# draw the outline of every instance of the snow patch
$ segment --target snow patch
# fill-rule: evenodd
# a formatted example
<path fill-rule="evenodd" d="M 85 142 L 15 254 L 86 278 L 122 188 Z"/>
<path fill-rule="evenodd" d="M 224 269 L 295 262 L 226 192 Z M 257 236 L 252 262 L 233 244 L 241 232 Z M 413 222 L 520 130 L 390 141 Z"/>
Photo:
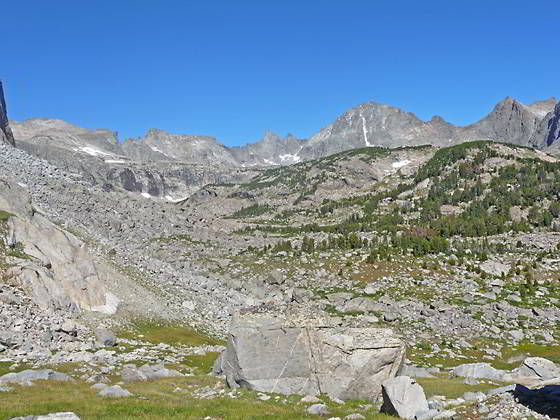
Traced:
<path fill-rule="evenodd" d="M 109 292 L 105 294 L 105 305 L 90 308 L 92 311 L 97 312 L 103 313 L 108 315 L 112 315 L 116 313 L 121 300 L 113 294 Z"/>
<path fill-rule="evenodd" d="M 87 147 L 80 147 L 76 149 L 73 150 L 77 151 L 81 151 L 92 156 L 112 156 L 112 153 L 108 153 L 96 148 L 89 146 L 85 146 Z"/>
<path fill-rule="evenodd" d="M 266 164 L 272 165 L 276 165 L 276 163 L 268 159 L 263 159 Z"/>
<path fill-rule="evenodd" d="M 282 154 L 284 155 L 279 155 L 279 157 L 282 162 L 287 162 L 285 161 L 296 163 L 294 162 L 298 162 L 302 159 L 296 154 Z"/>
<path fill-rule="evenodd" d="M 149 145 L 150 149 L 155 152 L 159 153 L 163 155 L 174 159 L 174 156 L 172 156 L 164 152 L 160 149 L 158 147 Z"/>
<path fill-rule="evenodd" d="M 405 166 L 410 164 L 412 162 L 409 160 L 404 160 L 400 161 L 392 163 L 392 167 L 396 169 L 401 168 Z"/>
<path fill-rule="evenodd" d="M 184 196 L 186 197 L 176 199 L 169 195 L 167 195 L 166 194 L 165 199 L 169 201 L 169 202 L 176 203 L 186 200 L 189 196 Z"/>
<path fill-rule="evenodd" d="M 372 147 L 373 145 L 370 143 L 369 143 L 367 135 L 366 122 L 364 117 L 362 116 L 361 115 L 362 123 L 363 133 L 366 146 L 368 147 Z"/>
<path fill-rule="evenodd" d="M 142 191 L 141 195 L 146 198 L 151 198 L 151 195 L 149 193 L 143 192 Z"/>
<path fill-rule="evenodd" d="M 126 162 L 123 160 L 105 160 L 105 164 L 106 163 L 121 164 Z"/>

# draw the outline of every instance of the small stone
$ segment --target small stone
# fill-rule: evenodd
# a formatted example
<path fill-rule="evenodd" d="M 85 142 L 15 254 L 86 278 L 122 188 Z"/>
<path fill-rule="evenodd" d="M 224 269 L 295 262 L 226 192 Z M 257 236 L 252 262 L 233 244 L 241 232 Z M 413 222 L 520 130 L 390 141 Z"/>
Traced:
<path fill-rule="evenodd" d="M 367 418 L 361 414 L 357 413 L 353 413 L 344 417 L 344 420 L 364 420 Z"/>
<path fill-rule="evenodd" d="M 117 338 L 113 332 L 107 329 L 103 328 L 99 328 L 94 331 L 96 338 L 96 345 L 99 347 L 111 347 L 116 345 Z"/>
<path fill-rule="evenodd" d="M 315 415 L 326 415 L 330 414 L 330 413 L 326 404 L 321 403 L 319 404 L 314 404 L 307 408 L 307 412 L 310 414 Z"/>
<path fill-rule="evenodd" d="M 308 396 L 304 396 L 300 401 L 300 402 L 305 403 L 310 403 L 314 404 L 323 402 L 320 399 L 315 396 L 311 395 L 306 395 Z"/>
<path fill-rule="evenodd" d="M 122 388 L 118 385 L 113 385 L 115 386 L 109 386 L 101 390 L 97 395 L 103 397 L 114 398 L 129 397 L 133 395 L 132 393 L 131 393 L 127 390 Z"/>

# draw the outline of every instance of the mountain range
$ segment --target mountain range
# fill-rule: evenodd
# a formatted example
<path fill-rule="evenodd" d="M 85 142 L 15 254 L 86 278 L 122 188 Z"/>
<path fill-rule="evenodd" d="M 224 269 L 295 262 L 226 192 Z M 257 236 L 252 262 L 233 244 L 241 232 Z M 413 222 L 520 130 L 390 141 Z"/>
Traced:
<path fill-rule="evenodd" d="M 44 159 L 67 171 L 76 173 L 94 183 L 103 185 L 108 191 L 117 188 L 176 201 L 188 196 L 204 185 L 215 183 L 242 182 L 254 176 L 255 172 L 267 167 L 287 165 L 319 158 L 353 149 L 377 146 L 387 148 L 424 145 L 443 147 L 481 139 L 515 144 L 555 153 L 560 149 L 560 104 L 553 98 L 527 105 L 508 97 L 498 103 L 488 115 L 472 125 L 456 126 L 447 122 L 441 117 L 435 116 L 429 121 L 423 121 L 414 114 L 389 105 L 373 102 L 364 103 L 349 110 L 308 139 L 298 139 L 291 135 L 285 137 L 269 132 L 258 142 L 238 147 L 227 147 L 210 136 L 174 134 L 158 129 L 152 129 L 143 137 L 118 141 L 118 132 L 105 129 L 90 130 L 56 119 L 31 119 L 23 122 L 11 121 L 8 126 L 6 112 L 2 112 L 3 136 L 10 139 L 12 130 L 18 147 L 37 157 Z"/>
<path fill-rule="evenodd" d="M 429 121 L 423 121 L 413 114 L 392 106 L 374 102 L 368 102 L 354 107 L 323 128 L 309 139 L 298 139 L 292 136 L 282 137 L 269 132 L 258 142 L 239 147 L 228 147 L 221 144 L 214 137 L 193 135 L 172 134 L 160 129 L 151 129 L 144 137 L 129 139 L 120 144 L 117 138 L 118 132 L 107 130 L 87 130 L 59 120 L 49 119 L 33 119 L 22 122 L 10 122 L 14 136 L 22 148 L 34 150 L 38 154 L 46 155 L 46 148 L 62 148 L 99 157 L 116 158 L 144 162 L 165 161 L 238 167 L 283 165 L 326 156 L 335 153 L 360 147 L 377 146 L 392 148 L 428 144 L 436 146 L 447 146 L 468 141 L 484 139 L 510 143 L 540 149 L 557 149 L 560 136 L 560 106 L 554 98 L 526 105 L 512 98 L 508 97 L 498 103 L 486 117 L 469 126 L 455 126 L 436 115 Z"/>

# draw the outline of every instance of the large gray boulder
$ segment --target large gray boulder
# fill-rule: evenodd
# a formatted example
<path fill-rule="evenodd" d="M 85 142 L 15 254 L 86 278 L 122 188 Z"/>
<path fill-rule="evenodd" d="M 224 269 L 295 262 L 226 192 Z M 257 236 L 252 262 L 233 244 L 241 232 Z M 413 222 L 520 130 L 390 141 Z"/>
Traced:
<path fill-rule="evenodd" d="M 183 374 L 175 370 L 165 368 L 163 364 L 153 365 L 146 364 L 138 368 L 134 365 L 126 365 L 121 374 L 121 379 L 125 382 L 131 382 L 142 381 L 172 377 L 183 376 Z"/>
<path fill-rule="evenodd" d="M 471 378 L 476 379 L 487 379 L 492 380 L 503 381 L 507 380 L 508 371 L 499 370 L 494 368 L 488 363 L 471 363 L 457 366 L 453 370 L 453 375 L 459 377 Z"/>
<path fill-rule="evenodd" d="M 407 376 L 401 376 L 389 379 L 383 382 L 382 386 L 383 404 L 381 408 L 381 412 L 396 416 L 405 419 L 415 419 L 417 415 L 427 412 L 429 408 L 423 389 L 415 380 Z"/>
<path fill-rule="evenodd" d="M 31 369 L 15 373 L 15 372 L 6 374 L 0 377 L 0 384 L 7 384 L 11 383 L 28 385 L 37 380 L 45 380 L 66 381 L 70 381 L 71 377 L 65 374 L 54 371 L 50 369 L 32 370 Z"/>
<path fill-rule="evenodd" d="M 373 299 L 365 297 L 357 297 L 347 301 L 340 309 L 340 311 L 345 313 L 358 312 L 369 312 L 382 309 L 382 306 Z"/>
<path fill-rule="evenodd" d="M 547 380 L 556 378 L 560 378 L 560 367 L 551 361 L 540 357 L 529 357 L 524 360 L 520 366 L 511 372 L 511 376 L 514 380 L 521 381 L 526 380 L 533 381 Z"/>
<path fill-rule="evenodd" d="M 508 264 L 504 264 L 498 261 L 492 260 L 488 260 L 480 264 L 480 269 L 486 273 L 495 276 L 500 276 L 507 275 L 512 267 Z"/>
<path fill-rule="evenodd" d="M 134 395 L 127 390 L 118 385 L 112 385 L 114 386 L 110 386 L 106 387 L 99 391 L 97 395 L 102 397 L 109 398 L 116 398 L 129 397 Z"/>
<path fill-rule="evenodd" d="M 260 313 L 235 314 L 230 328 L 228 346 L 217 362 L 216 371 L 225 374 L 228 385 L 232 387 L 244 387 L 264 392 L 313 395 L 321 393 L 328 394 L 331 398 L 377 400 L 381 397 L 381 383 L 397 374 L 403 365 L 405 350 L 404 344 L 391 329 L 340 327 L 332 318 L 314 313 L 305 313 L 284 307 Z"/>
<path fill-rule="evenodd" d="M 101 347 L 111 347 L 116 345 L 117 339 L 116 335 L 110 330 L 105 328 L 99 328 L 94 330 L 96 338 L 96 346 Z"/>

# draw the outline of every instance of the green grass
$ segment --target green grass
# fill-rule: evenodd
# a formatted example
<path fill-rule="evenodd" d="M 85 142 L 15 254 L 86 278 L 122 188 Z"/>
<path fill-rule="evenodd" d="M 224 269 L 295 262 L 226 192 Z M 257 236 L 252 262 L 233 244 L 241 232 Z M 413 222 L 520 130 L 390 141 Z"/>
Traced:
<path fill-rule="evenodd" d="M 24 370 L 32 368 L 31 367 L 31 366 L 27 364 L 20 364 L 10 361 L 6 362 L 0 362 L 0 376 L 9 373 L 16 371 L 20 371 Z M 9 368 L 13 365 L 16 365 L 17 368 L 13 370 Z"/>
<path fill-rule="evenodd" d="M 433 378 L 416 378 L 417 382 L 423 387 L 426 397 L 429 398 L 435 395 L 445 395 L 448 399 L 452 399 L 460 397 L 466 392 L 486 391 L 501 386 L 501 384 L 494 384 L 482 383 L 478 385 L 468 385 L 463 382 L 465 378 L 456 378 L 437 377 Z"/>
<path fill-rule="evenodd" d="M 306 405 L 297 403 L 301 397 L 296 396 L 272 398 L 268 401 L 260 401 L 254 392 L 245 390 L 238 392 L 238 398 L 222 397 L 203 399 L 194 397 L 192 391 L 205 387 L 222 389 L 223 385 L 219 380 L 209 377 L 182 377 L 177 378 L 126 384 L 126 388 L 135 395 L 129 398 L 113 399 L 97 397 L 96 392 L 89 388 L 91 384 L 81 382 L 71 383 L 50 382 L 46 381 L 30 387 L 16 387 L 13 391 L 2 393 L 2 402 L 0 406 L 0 420 L 26 415 L 68 411 L 74 412 L 83 420 L 101 419 L 105 420 L 152 419 L 202 419 L 208 416 L 214 419 L 240 420 L 245 419 L 296 419 L 319 418 L 306 413 Z M 343 417 L 353 412 L 360 412 L 371 420 L 390 420 L 391 417 L 375 413 L 375 410 L 361 411 L 359 407 L 366 402 L 348 402 L 344 405 L 328 404 L 333 416 Z M 173 392 L 177 388 L 181 388 L 182 392 Z"/>
<path fill-rule="evenodd" d="M 466 358 L 450 358 L 445 356 L 445 354 L 431 355 L 426 354 L 431 346 L 427 343 L 419 343 L 413 348 L 409 348 L 407 356 L 413 363 L 422 366 L 440 366 L 444 368 L 452 368 L 462 364 L 480 362 L 489 362 L 495 369 L 510 370 L 517 368 L 521 363 L 519 360 L 508 364 L 508 359 L 517 356 L 524 356 L 541 357 L 550 360 L 555 363 L 560 363 L 560 346 L 556 344 L 546 345 L 541 345 L 524 342 L 514 347 L 506 346 L 501 348 L 501 358 L 494 360 L 486 360 L 482 358 L 486 354 L 479 348 L 489 347 L 491 342 L 486 339 L 473 340 L 473 344 L 477 346 L 470 349 L 462 349 L 461 354 Z"/>
<path fill-rule="evenodd" d="M 14 216 L 13 214 L 3 210 L 0 210 L 0 221 L 7 221 L 10 217 Z"/>
<path fill-rule="evenodd" d="M 514 347 L 506 347 L 502 349 L 502 361 L 492 363 L 493 366 L 500 369 L 512 369 L 519 366 L 521 362 L 507 363 L 507 360 L 512 357 L 526 355 L 524 356 L 541 357 L 547 359 L 557 364 L 560 364 L 560 347 L 558 344 L 544 345 L 533 344 L 525 341 Z"/>
<path fill-rule="evenodd" d="M 153 344 L 157 344 L 164 343 L 172 345 L 201 346 L 204 345 L 223 345 L 223 341 L 210 336 L 202 332 L 187 326 L 176 326 L 163 323 L 159 323 L 144 321 L 136 321 L 129 330 L 121 330 L 117 335 L 122 338 L 139 340 L 149 342 Z"/>
<path fill-rule="evenodd" d="M 201 374 L 207 374 L 211 373 L 214 363 L 218 357 L 220 353 L 210 352 L 203 355 L 198 355 L 186 356 L 184 364 L 192 368 L 196 369 L 197 372 Z"/>

